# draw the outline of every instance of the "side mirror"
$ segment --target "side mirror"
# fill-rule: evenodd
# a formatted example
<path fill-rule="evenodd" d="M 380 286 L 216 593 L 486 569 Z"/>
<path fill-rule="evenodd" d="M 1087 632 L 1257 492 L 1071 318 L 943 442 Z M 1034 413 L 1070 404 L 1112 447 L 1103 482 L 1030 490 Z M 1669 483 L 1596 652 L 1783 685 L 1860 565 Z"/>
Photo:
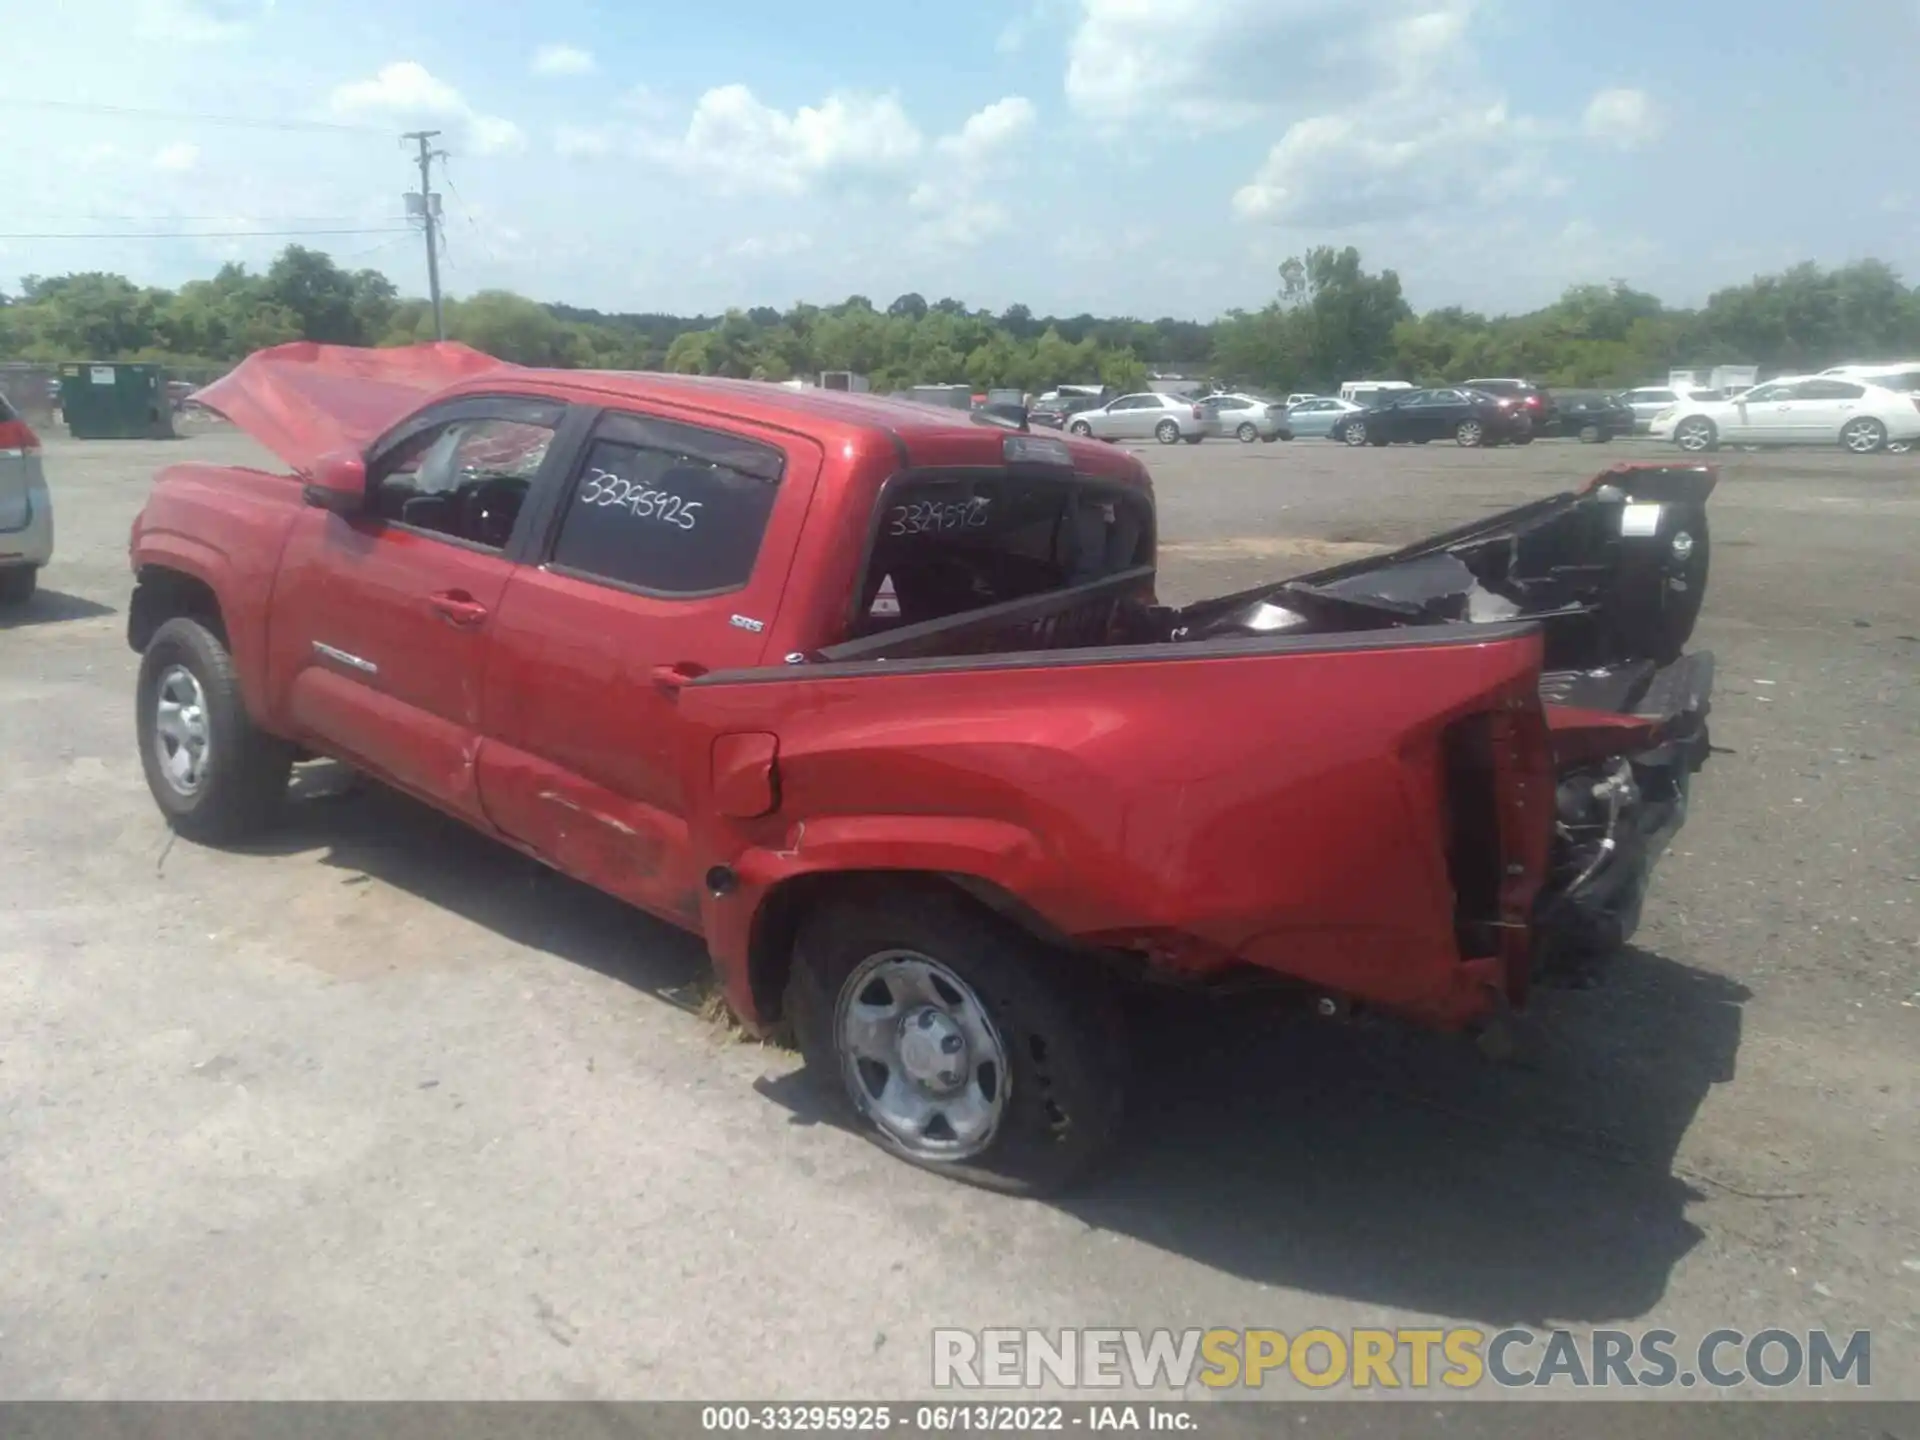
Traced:
<path fill-rule="evenodd" d="M 308 473 L 303 490 L 305 504 L 343 515 L 358 514 L 366 505 L 367 473 L 364 461 L 357 453 L 338 452 L 321 457 Z"/>

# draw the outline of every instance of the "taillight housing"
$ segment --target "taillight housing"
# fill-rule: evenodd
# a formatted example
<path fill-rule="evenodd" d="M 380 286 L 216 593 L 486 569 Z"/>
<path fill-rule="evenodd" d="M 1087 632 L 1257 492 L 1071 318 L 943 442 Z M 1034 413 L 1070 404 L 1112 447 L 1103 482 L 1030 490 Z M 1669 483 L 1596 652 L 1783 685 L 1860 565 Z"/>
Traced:
<path fill-rule="evenodd" d="M 39 439 L 33 430 L 22 419 L 0 421 L 0 458 L 20 458 L 24 455 L 38 453 L 41 447 Z"/>

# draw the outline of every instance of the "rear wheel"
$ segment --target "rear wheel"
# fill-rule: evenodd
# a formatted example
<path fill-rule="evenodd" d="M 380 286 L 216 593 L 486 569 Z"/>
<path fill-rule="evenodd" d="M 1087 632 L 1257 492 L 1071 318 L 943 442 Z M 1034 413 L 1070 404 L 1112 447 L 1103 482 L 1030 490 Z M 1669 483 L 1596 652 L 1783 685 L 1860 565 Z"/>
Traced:
<path fill-rule="evenodd" d="M 1674 430 L 1674 440 L 1677 446 L 1688 453 L 1705 453 L 1717 449 L 1719 444 L 1717 428 L 1709 418 L 1695 416 L 1684 420 Z"/>
<path fill-rule="evenodd" d="M 1464 448 L 1473 448 L 1481 446 L 1484 441 L 1484 429 L 1478 421 L 1467 420 L 1459 423 L 1455 431 L 1456 444 Z"/>
<path fill-rule="evenodd" d="M 1123 1037 L 1118 1010 L 1110 991 L 1074 957 L 1058 953 L 962 898 L 931 890 L 879 890 L 826 904 L 803 923 L 786 1000 L 795 1035 L 810 1072 L 828 1097 L 878 1145 L 908 1162 L 954 1179 L 1011 1193 L 1046 1194 L 1077 1176 L 1110 1145 L 1119 1129 L 1124 1081 Z"/>
<path fill-rule="evenodd" d="M 1242 422 L 1236 430 L 1236 437 L 1242 444 L 1252 444 L 1260 437 L 1257 427 L 1250 422 Z"/>
<path fill-rule="evenodd" d="M 1161 421 L 1156 427 L 1155 436 L 1162 445 L 1171 445 L 1177 443 L 1181 438 L 1179 423 L 1171 419 Z"/>
<path fill-rule="evenodd" d="M 0 604 L 23 605 L 30 601 L 37 587 L 38 568 L 33 566 L 19 566 L 0 569 Z"/>
<path fill-rule="evenodd" d="M 234 842 L 265 827 L 283 801 L 293 761 L 293 747 L 257 728 L 247 712 L 230 656 L 220 638 L 198 621 L 178 617 L 159 626 L 142 657 L 137 684 L 136 726 L 144 773 L 156 803 L 178 832 L 207 843 Z"/>
<path fill-rule="evenodd" d="M 1198 445 L 1203 442 L 1204 436 L 1196 434 L 1184 437 L 1189 445 Z"/>
<path fill-rule="evenodd" d="M 1850 452 L 1863 455 L 1875 453 L 1884 447 L 1887 441 L 1887 429 L 1879 420 L 1869 417 L 1859 417 L 1847 423 L 1841 431 L 1841 442 Z"/>

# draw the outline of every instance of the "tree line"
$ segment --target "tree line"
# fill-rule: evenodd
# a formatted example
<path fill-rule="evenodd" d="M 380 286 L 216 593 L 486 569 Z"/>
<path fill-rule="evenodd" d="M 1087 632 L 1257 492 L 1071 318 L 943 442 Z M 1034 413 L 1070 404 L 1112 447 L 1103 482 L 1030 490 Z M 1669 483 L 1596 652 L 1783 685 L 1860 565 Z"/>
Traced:
<path fill-rule="evenodd" d="M 1698 309 L 1675 308 L 1620 281 L 1572 286 L 1556 303 L 1526 314 L 1493 316 L 1451 307 L 1415 315 L 1393 270 L 1369 272 L 1356 249 L 1322 247 L 1284 263 L 1270 303 L 1204 323 L 1189 320 L 1036 316 L 1024 304 L 993 312 L 907 293 L 882 308 L 857 294 L 839 305 L 732 310 L 722 315 L 611 314 L 490 290 L 444 304 L 447 335 L 500 358 L 528 365 L 713 374 L 778 381 L 837 369 L 865 374 L 879 392 L 929 382 L 1045 389 L 1064 382 L 1140 387 L 1153 369 L 1277 392 L 1326 389 L 1350 378 L 1393 378 L 1428 384 L 1480 374 L 1511 374 L 1562 387 L 1624 386 L 1664 377 L 1669 368 L 1751 363 L 1776 374 L 1856 360 L 1911 358 L 1920 352 L 1920 294 L 1877 259 L 1826 269 L 1811 262 L 1717 291 Z M 235 263 L 171 291 L 99 271 L 25 279 L 17 296 L 0 295 L 0 360 L 158 360 L 187 375 L 210 375 L 259 348 L 298 339 L 353 345 L 398 345 L 433 338 L 427 302 L 405 296 L 378 270 L 345 270 L 323 253 L 291 244 L 260 274 Z"/>

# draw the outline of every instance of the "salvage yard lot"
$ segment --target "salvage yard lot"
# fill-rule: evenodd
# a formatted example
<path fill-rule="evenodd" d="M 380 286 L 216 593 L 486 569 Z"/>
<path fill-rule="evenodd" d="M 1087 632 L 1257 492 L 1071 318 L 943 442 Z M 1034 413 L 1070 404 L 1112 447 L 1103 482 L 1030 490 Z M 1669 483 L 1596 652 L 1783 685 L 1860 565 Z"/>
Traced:
<path fill-rule="evenodd" d="M 1920 1398 L 1920 821 L 1920 462 L 1822 453 L 1725 456 L 1713 514 L 1713 573 L 1696 644 L 1719 655 L 1714 742 L 1691 821 L 1657 875 L 1644 929 L 1596 987 L 1538 995 L 1524 1064 L 1492 1069 L 1458 1040 L 1238 1012 L 1172 1013 L 1141 1048 L 1131 1140 L 1098 1182 L 1058 1202 L 1012 1202 L 930 1178 L 819 1122 L 785 1051 L 733 1042 L 700 1014 L 702 959 L 695 943 L 389 794 L 303 777 L 280 834 L 244 854 L 169 843 L 133 753 L 125 539 L 155 465 L 191 457 L 246 464 L 249 442 L 221 431 L 171 443 L 48 443 L 58 548 L 33 606 L 0 628 L 0 1197 L 8 1260 L 0 1295 L 0 1397 L 897 1397 L 928 1392 L 931 1327 L 1507 1325 L 1666 1327 L 1688 1341 L 1715 1327 L 1874 1330 L 1874 1394 Z M 1182 602 L 1395 544 L 1576 483 L 1615 461 L 1674 456 L 1642 445 L 1358 450 L 1320 443 L 1143 447 L 1160 492 L 1165 597 Z"/>

